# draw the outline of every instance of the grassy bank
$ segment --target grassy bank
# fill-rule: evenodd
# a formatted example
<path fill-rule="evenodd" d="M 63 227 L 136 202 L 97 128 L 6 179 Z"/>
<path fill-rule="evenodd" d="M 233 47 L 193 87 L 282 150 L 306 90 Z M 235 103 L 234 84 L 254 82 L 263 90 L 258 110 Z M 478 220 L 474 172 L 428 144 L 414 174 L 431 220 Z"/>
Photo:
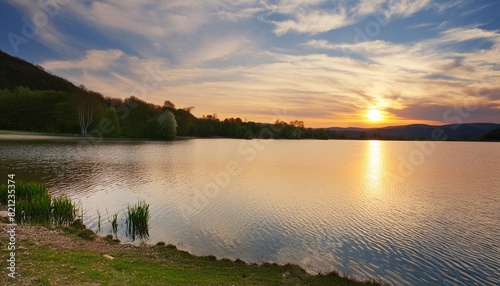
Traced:
<path fill-rule="evenodd" d="M 107 142 L 109 141 L 114 142 L 118 141 L 133 142 L 154 141 L 152 142 L 163 142 L 166 140 L 151 138 L 143 138 L 121 137 L 103 137 L 95 135 L 90 134 L 87 136 L 83 136 L 80 134 L 58 133 L 52 133 L 36 132 L 26 131 L 4 130 L 0 130 L 0 136 L 4 135 L 7 136 L 11 135 L 18 136 L 30 136 L 30 139 L 38 137 L 45 139 L 50 138 L 54 139 L 75 140 L 83 140 L 89 142 L 100 142 L 102 141 Z M 185 136 L 177 136 L 174 141 L 193 139 L 197 137 Z"/>
<path fill-rule="evenodd" d="M 374 282 L 359 282 L 341 277 L 334 273 L 316 276 L 310 275 L 296 265 L 280 265 L 266 263 L 259 265 L 225 259 L 219 260 L 212 256 L 200 257 L 194 256 L 171 245 L 141 246 L 118 245 L 110 239 L 98 237 L 92 241 L 83 240 L 67 227 L 49 229 L 37 226 L 18 226 L 19 235 L 16 249 L 17 267 L 16 281 L 6 276 L 5 259 L 1 259 L 1 285 L 381 285 Z M 8 257 L 7 245 L 8 241 L 3 234 L 0 239 L 1 257 Z M 111 260 L 104 257 L 105 253 L 115 258 Z M 2 225 L 0 232 L 5 233 L 6 225 Z"/>
<path fill-rule="evenodd" d="M 26 131 L 6 130 L 0 130 L 0 135 L 29 135 L 48 136 L 53 136 L 72 137 L 76 137 L 80 136 L 79 134 L 59 133 L 40 132 Z"/>

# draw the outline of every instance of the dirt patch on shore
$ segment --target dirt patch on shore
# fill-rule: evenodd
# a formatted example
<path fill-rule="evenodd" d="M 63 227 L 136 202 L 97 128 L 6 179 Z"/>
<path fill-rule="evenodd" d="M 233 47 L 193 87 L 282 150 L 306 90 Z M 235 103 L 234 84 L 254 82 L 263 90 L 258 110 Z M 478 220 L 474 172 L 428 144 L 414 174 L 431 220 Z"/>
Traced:
<path fill-rule="evenodd" d="M 21 225 L 16 225 L 16 241 L 29 241 L 37 245 L 47 245 L 54 250 L 63 249 L 76 249 L 102 253 L 114 253 L 121 248 L 126 247 L 126 245 L 110 244 L 108 239 L 99 236 L 98 235 L 94 241 L 89 241 L 68 235 L 65 235 L 63 230 L 60 228 L 39 226 Z M 0 224 L 0 231 L 2 234 L 6 234 L 10 227 L 10 225 L 4 224 Z"/>
<path fill-rule="evenodd" d="M 72 249 L 85 250 L 90 252 L 107 253 L 114 253 L 120 249 L 132 247 L 131 245 L 123 244 L 111 243 L 110 239 L 96 235 L 94 240 L 91 241 L 79 238 L 75 235 L 65 234 L 64 227 L 28 225 L 15 225 L 16 240 L 17 242 L 28 241 L 40 246 L 47 245 L 54 250 L 63 249 Z M 1 204 L 0 209 L 0 219 L 4 221 L 8 220 L 7 206 Z M 7 236 L 7 232 L 12 225 L 0 222 L 0 234 Z M 66 232 L 71 233 L 75 229 L 68 228 Z M 85 226 L 81 223 L 81 227 L 85 228 Z"/>

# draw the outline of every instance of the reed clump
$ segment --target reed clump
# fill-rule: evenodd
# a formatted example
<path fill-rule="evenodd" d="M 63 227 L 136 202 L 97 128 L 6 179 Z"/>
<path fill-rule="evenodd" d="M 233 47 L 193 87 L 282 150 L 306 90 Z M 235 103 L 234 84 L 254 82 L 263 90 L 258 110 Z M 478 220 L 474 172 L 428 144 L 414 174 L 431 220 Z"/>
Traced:
<path fill-rule="evenodd" d="M 75 205 L 68 196 L 60 196 L 52 200 L 52 216 L 53 224 L 58 225 L 68 225 L 72 223 L 76 219 L 77 215 L 77 209 Z"/>
<path fill-rule="evenodd" d="M 110 220 L 112 232 L 115 237 L 115 239 L 117 239 L 118 229 L 118 213 L 114 213 L 116 214 L 113 214 L 112 219 Z"/>
<path fill-rule="evenodd" d="M 128 205 L 126 223 L 127 227 L 127 236 L 131 237 L 133 242 L 137 237 L 142 240 L 149 237 L 149 221 L 150 217 L 149 212 L 149 205 L 144 201 L 140 201 L 133 206 Z"/>
<path fill-rule="evenodd" d="M 47 187 L 43 184 L 35 182 L 25 182 L 17 181 L 15 187 L 15 197 L 9 197 L 11 189 L 4 185 L 0 185 L 0 203 L 15 205 L 15 222 L 20 224 L 59 225 L 69 226 L 73 224 L 79 216 L 78 213 L 80 209 L 69 197 L 65 195 L 54 197 L 49 193 Z M 149 221 L 150 219 L 149 206 L 143 199 L 132 206 L 128 205 L 125 215 L 126 235 L 134 241 L 138 238 L 142 240 L 149 238 Z M 114 213 L 109 220 L 111 227 L 111 231 L 115 238 L 118 239 L 118 213 Z M 98 209 L 98 227 L 97 232 L 101 232 L 101 213 Z M 83 218 L 83 211 L 80 217 Z"/>
<path fill-rule="evenodd" d="M 35 182 L 27 182 L 17 181 L 15 185 L 15 200 L 8 200 L 8 190 L 7 186 L 0 186 L 0 202 L 3 204 L 10 204 L 15 203 L 15 222 L 21 224 L 64 225 L 68 225 L 76 218 L 77 208 L 68 196 L 62 196 L 54 198 L 49 193 L 45 185 Z"/>

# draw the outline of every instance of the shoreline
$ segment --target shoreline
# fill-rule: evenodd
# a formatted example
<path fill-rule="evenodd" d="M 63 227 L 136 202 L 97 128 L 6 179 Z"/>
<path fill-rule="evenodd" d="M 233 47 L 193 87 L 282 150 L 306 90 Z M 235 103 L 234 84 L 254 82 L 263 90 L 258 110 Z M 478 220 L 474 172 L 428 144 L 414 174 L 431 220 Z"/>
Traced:
<path fill-rule="evenodd" d="M 38 140 L 81 141 L 90 143 L 113 142 L 169 142 L 184 141 L 194 139 L 206 139 L 210 140 L 219 139 L 246 140 L 250 139 L 223 137 L 202 137 L 178 136 L 173 140 L 165 140 L 150 138 L 139 138 L 117 137 L 103 137 L 83 136 L 75 134 L 56 134 L 22 131 L 0 130 L 0 139 L 9 140 Z M 420 140 L 398 139 L 329 139 L 325 140 L 321 139 L 294 139 L 272 138 L 268 139 L 256 138 L 252 138 L 255 140 L 270 140 L 303 141 L 378 141 L 401 142 L 428 142 L 441 143 L 445 142 L 450 143 L 460 142 L 473 143 L 499 143 L 500 141 L 466 140 Z"/>
<path fill-rule="evenodd" d="M 199 256 L 180 250 L 176 246 L 164 243 L 135 245 L 118 243 L 111 238 L 100 236 L 85 228 L 64 226 L 14 225 L 16 239 L 15 244 L 16 270 L 15 278 L 9 277 L 7 267 L 2 267 L 0 281 L 2 285 L 73 285 L 77 283 L 84 285 L 179 285 L 302 285 L 387 285 L 377 280 L 359 280 L 342 276 L 335 272 L 312 275 L 298 265 L 291 264 L 281 265 L 274 263 L 247 263 L 238 259 L 234 261 L 226 258 L 218 259 L 213 255 Z M 7 213 L 2 206 L 0 228 L 0 243 L 3 265 L 9 256 L 8 244 L 9 238 L 7 234 L 12 225 L 6 223 Z"/>
<path fill-rule="evenodd" d="M 179 136 L 174 139 L 170 141 L 157 139 L 140 138 L 114 137 L 101 137 L 101 138 L 89 136 L 83 136 L 75 134 L 55 134 L 41 133 L 31 132 L 15 131 L 11 132 L 11 131 L 0 130 L 0 139 L 13 140 L 52 140 L 69 141 L 102 142 L 169 142 L 182 141 L 192 139 L 196 139 L 196 137 L 185 137 Z"/>

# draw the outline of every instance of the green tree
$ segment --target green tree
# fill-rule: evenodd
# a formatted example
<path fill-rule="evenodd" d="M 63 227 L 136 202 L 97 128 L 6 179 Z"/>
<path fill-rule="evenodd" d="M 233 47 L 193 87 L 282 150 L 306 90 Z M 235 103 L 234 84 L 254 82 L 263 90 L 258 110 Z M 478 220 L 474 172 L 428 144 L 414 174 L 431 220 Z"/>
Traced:
<path fill-rule="evenodd" d="M 62 101 L 56 104 L 54 111 L 55 116 L 57 123 L 59 127 L 59 132 L 66 133 L 77 133 L 79 129 L 78 123 L 77 112 L 75 104 L 73 98 L 68 98 L 68 100 Z"/>
<path fill-rule="evenodd" d="M 177 131 L 177 135 L 182 136 L 188 136 L 193 135 L 193 128 L 195 124 L 196 118 L 195 116 L 190 113 L 192 109 L 193 108 L 185 108 L 181 109 L 173 110 L 176 120 L 178 124 Z"/>
<path fill-rule="evenodd" d="M 127 137 L 133 137 L 137 138 L 146 137 L 154 137 L 156 134 L 156 123 L 157 119 L 161 113 L 161 108 L 160 106 L 148 103 L 136 97 L 133 96 L 124 100 L 123 106 L 117 107 L 118 116 L 121 120 L 120 124 L 123 134 Z"/>
<path fill-rule="evenodd" d="M 251 130 L 247 130 L 249 131 L 246 131 L 244 135 L 244 139 L 253 139 L 254 135 L 252 131 Z"/>
<path fill-rule="evenodd" d="M 313 135 L 315 139 L 318 139 L 325 140 L 329 139 L 329 136 L 327 132 L 323 129 L 317 129 L 319 130 L 315 130 L 314 135 Z"/>
<path fill-rule="evenodd" d="M 107 121 L 106 126 L 109 126 L 104 130 L 102 131 L 106 133 L 105 136 L 117 136 L 121 135 L 121 129 L 120 124 L 116 110 L 113 106 L 111 107 L 110 107 L 105 110 L 103 115 L 101 121 L 103 120 Z"/>
<path fill-rule="evenodd" d="M 177 127 L 177 123 L 175 117 L 171 111 L 167 110 L 166 110 L 158 117 L 157 122 L 157 132 L 160 137 L 166 139 L 171 140 L 175 139 L 176 135 Z"/>

